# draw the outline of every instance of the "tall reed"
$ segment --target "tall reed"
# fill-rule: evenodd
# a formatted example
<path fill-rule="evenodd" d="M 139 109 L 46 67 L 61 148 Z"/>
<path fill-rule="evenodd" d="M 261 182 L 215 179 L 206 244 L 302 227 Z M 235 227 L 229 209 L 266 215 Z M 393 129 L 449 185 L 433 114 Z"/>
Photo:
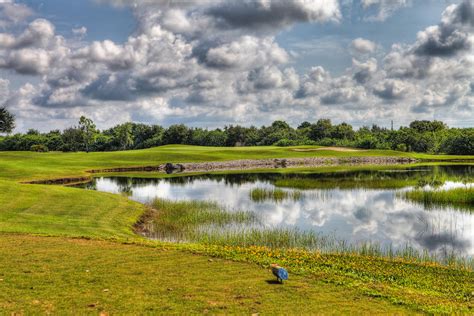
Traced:
<path fill-rule="evenodd" d="M 263 202 L 269 200 L 275 201 L 277 202 L 281 202 L 285 200 L 292 200 L 296 201 L 301 199 L 302 195 L 300 191 L 286 191 L 281 189 L 275 188 L 270 189 L 264 188 L 255 188 L 250 191 L 250 198 L 255 202 Z"/>

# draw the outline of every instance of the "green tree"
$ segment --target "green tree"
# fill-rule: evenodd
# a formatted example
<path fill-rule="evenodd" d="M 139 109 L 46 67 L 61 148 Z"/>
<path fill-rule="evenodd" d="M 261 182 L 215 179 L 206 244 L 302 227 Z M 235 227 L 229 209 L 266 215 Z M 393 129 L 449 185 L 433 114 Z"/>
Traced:
<path fill-rule="evenodd" d="M 436 121 L 436 120 L 432 121 L 426 120 L 416 120 L 412 122 L 411 122 L 409 126 L 410 128 L 415 130 L 420 133 L 429 132 L 435 132 L 440 131 L 446 129 L 446 124 L 440 121 Z"/>
<path fill-rule="evenodd" d="M 192 131 L 187 127 L 183 124 L 178 124 L 176 125 L 172 125 L 167 129 L 164 131 L 163 136 L 163 143 L 166 144 L 186 144 L 190 142 L 192 138 Z"/>
<path fill-rule="evenodd" d="M 15 119 L 14 115 L 9 112 L 6 108 L 2 107 L 0 107 L 0 133 L 6 133 L 8 134 L 12 132 L 12 131 L 15 127 Z"/>
<path fill-rule="evenodd" d="M 63 132 L 62 136 L 63 146 L 62 151 L 68 152 L 71 151 L 75 152 L 83 149 L 83 134 L 82 132 L 79 128 L 73 127 L 66 129 Z"/>
<path fill-rule="evenodd" d="M 92 120 L 84 116 L 81 116 L 79 122 L 79 128 L 82 132 L 83 136 L 84 146 L 87 153 L 89 153 L 91 145 L 93 144 L 95 135 L 97 131 L 96 130 L 96 126 Z"/>
<path fill-rule="evenodd" d="M 125 123 L 120 125 L 115 128 L 115 133 L 114 137 L 118 143 L 121 150 L 125 150 L 130 148 L 132 147 L 134 143 L 132 135 L 132 124 L 130 123 Z"/>
<path fill-rule="evenodd" d="M 312 125 L 310 128 L 309 136 L 311 140 L 317 141 L 322 139 L 325 138 L 330 137 L 331 130 L 332 128 L 332 124 L 330 119 L 319 119 L 316 124 Z"/>

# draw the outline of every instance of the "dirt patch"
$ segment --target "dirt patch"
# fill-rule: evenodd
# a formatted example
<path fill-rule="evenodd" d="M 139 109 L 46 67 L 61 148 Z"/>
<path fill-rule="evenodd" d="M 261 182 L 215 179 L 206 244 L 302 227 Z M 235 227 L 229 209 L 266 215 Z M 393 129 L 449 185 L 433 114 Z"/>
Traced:
<path fill-rule="evenodd" d="M 363 149 L 358 149 L 343 147 L 322 147 L 320 148 L 301 148 L 291 149 L 291 151 L 300 152 L 309 152 L 320 151 L 324 151 L 329 150 L 327 151 L 346 152 L 352 152 L 367 151 Z"/>

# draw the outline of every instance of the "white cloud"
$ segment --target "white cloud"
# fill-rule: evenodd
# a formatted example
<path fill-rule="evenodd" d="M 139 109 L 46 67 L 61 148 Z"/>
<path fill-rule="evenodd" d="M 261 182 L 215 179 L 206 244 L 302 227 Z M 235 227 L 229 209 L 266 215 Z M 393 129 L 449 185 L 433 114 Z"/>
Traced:
<path fill-rule="evenodd" d="M 354 58 L 351 66 L 341 76 L 334 76 L 317 63 L 305 74 L 299 75 L 292 66 L 289 54 L 275 39 L 278 32 L 292 24 L 300 22 L 319 23 L 336 21 L 341 18 L 337 1 L 299 1 L 288 2 L 259 0 L 230 2 L 214 1 L 135 1 L 132 6 L 139 22 L 137 30 L 123 43 L 106 40 L 87 43 L 77 40 L 88 32 L 84 27 L 73 30 L 73 39 L 68 40 L 56 34 L 54 26 L 47 20 L 37 19 L 27 25 L 22 32 L 0 32 L 0 67 L 21 74 L 38 75 L 40 83 L 23 87 L 8 96 L 6 103 L 13 107 L 20 120 L 49 127 L 48 119 L 70 124 L 78 115 L 89 114 L 101 126 L 131 119 L 165 123 L 171 120 L 220 126 L 226 123 L 265 124 L 274 119 L 284 119 L 293 123 L 314 118 L 325 117 L 352 122 L 381 120 L 391 118 L 407 121 L 422 114 L 433 117 L 443 109 L 451 119 L 472 111 L 474 66 L 472 47 L 472 7 L 466 2 L 446 8 L 439 25 L 422 30 L 412 45 L 395 44 L 384 57 L 377 61 L 371 54 L 379 55 L 377 44 L 366 39 L 356 37 L 350 45 Z M 369 10 L 390 4 L 385 1 L 366 0 L 362 4 Z M 119 5 L 129 5 L 128 1 L 107 1 Z M 390 10 L 385 8 L 382 16 L 386 16 Z M 335 53 L 330 48 L 322 48 L 329 53 Z M 409 3 L 397 1 L 399 7 Z"/>
<path fill-rule="evenodd" d="M 373 42 L 369 40 L 361 38 L 355 38 L 351 43 L 351 48 L 357 52 L 357 53 L 364 54 L 372 53 L 376 50 L 377 46 L 376 43 Z"/>

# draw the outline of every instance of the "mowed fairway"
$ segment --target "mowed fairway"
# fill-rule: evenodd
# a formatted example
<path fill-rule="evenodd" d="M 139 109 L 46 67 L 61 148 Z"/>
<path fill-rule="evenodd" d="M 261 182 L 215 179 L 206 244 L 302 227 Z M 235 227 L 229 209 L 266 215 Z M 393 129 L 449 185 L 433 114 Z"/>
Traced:
<path fill-rule="evenodd" d="M 28 181 L 29 180 L 48 179 L 64 177 L 75 177 L 88 175 L 87 170 L 121 167 L 158 165 L 164 163 L 218 161 L 228 160 L 249 159 L 284 158 L 313 157 L 350 157 L 373 156 L 407 157 L 432 160 L 474 159 L 474 156 L 447 156 L 409 153 L 386 150 L 372 150 L 340 151 L 323 149 L 313 146 L 285 147 L 268 146 L 256 147 L 206 147 L 182 145 L 169 145 L 149 149 L 117 152 L 73 153 L 62 153 L 58 152 L 44 153 L 22 152 L 0 152 L 0 179 Z"/>
<path fill-rule="evenodd" d="M 401 300 L 404 291 L 402 270 L 396 279 L 379 275 L 369 269 L 371 260 L 357 259 L 357 265 L 344 269 L 326 262 L 315 262 L 326 274 L 308 273 L 297 275 L 290 270 L 291 280 L 284 285 L 273 284 L 270 272 L 257 261 L 237 262 L 224 260 L 195 254 L 169 244 L 147 241 L 133 233 L 133 226 L 147 208 L 122 196 L 59 186 L 20 184 L 24 181 L 88 175 L 86 170 L 116 167 L 156 165 L 166 162 L 181 162 L 316 156 L 398 156 L 415 156 L 407 153 L 374 151 L 344 152 L 327 150 L 307 151 L 296 151 L 291 148 L 268 147 L 248 148 L 219 148 L 184 146 L 166 146 L 147 150 L 107 153 L 60 153 L 0 152 L 0 314 L 64 313 L 77 314 L 105 312 L 110 313 L 205 313 L 324 313 L 329 314 L 352 313 L 412 313 L 418 311 L 468 311 L 472 309 L 474 275 L 470 272 L 452 275 L 452 289 L 427 290 L 427 285 L 411 280 L 407 284 L 407 296 Z M 370 283 L 378 289 L 374 292 L 362 291 L 357 284 Z M 426 270 L 431 280 L 436 278 L 436 266 Z M 324 275 L 340 275 L 344 276 L 327 281 Z M 345 282 L 352 275 L 357 276 L 358 282 Z M 423 155 L 430 160 L 443 157 Z"/>

